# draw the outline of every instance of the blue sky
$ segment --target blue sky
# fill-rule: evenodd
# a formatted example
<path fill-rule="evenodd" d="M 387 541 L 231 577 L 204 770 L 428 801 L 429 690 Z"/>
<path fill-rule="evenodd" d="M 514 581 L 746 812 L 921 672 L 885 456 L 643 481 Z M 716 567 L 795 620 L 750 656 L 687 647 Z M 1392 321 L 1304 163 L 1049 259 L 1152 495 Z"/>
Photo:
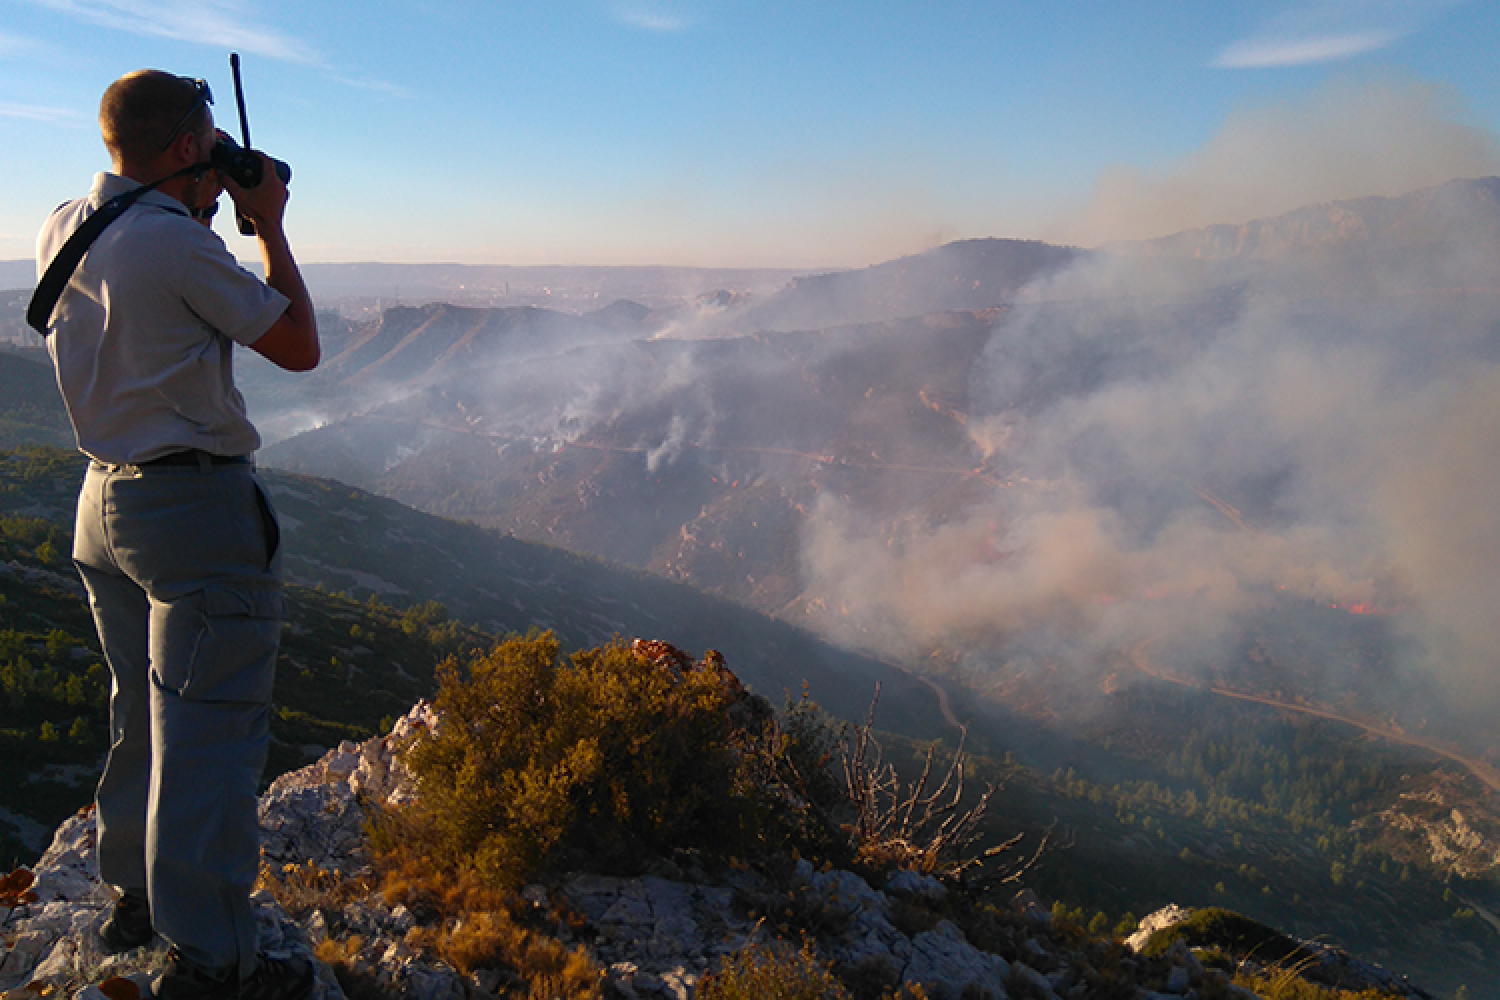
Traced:
<path fill-rule="evenodd" d="M 8 185 L 0 206 L 0 260 L 30 257 L 35 231 L 51 207 L 86 190 L 93 172 L 108 167 L 95 122 L 99 94 L 118 75 L 147 66 L 211 80 L 221 125 L 234 121 L 228 51 L 241 52 L 255 143 L 294 165 L 289 228 L 301 259 L 537 264 L 867 265 L 960 237 L 1014 236 L 1087 244 L 1275 213 L 1310 200 L 1404 191 L 1457 176 L 1500 172 L 1500 4 L 1451 0 L 1252 2 L 1027 3 L 612 0 L 246 3 L 239 0 L 0 0 L 0 150 Z M 221 216 L 221 230 L 238 254 L 254 253 Z"/>

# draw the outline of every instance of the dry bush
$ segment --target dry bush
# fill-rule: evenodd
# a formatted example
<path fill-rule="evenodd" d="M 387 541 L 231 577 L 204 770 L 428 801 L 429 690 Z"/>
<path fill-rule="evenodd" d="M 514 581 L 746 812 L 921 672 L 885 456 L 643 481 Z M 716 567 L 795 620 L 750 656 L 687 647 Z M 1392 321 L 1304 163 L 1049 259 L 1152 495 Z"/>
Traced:
<path fill-rule="evenodd" d="M 884 761 L 882 748 L 874 735 L 874 717 L 881 689 L 878 683 L 865 723 L 851 728 L 838 745 L 846 797 L 855 815 L 848 832 L 858 861 L 876 868 L 904 868 L 954 881 L 970 876 L 987 885 L 1015 882 L 1043 856 L 1051 833 L 1046 834 L 1031 857 L 983 871 L 985 864 L 1014 850 L 1023 838 L 1019 835 L 990 848 L 980 848 L 981 825 L 996 787 L 993 783 L 965 809 L 966 730 L 945 766 L 940 762 L 938 743 L 929 748 L 922 772 L 915 782 L 902 782 L 893 764 Z"/>

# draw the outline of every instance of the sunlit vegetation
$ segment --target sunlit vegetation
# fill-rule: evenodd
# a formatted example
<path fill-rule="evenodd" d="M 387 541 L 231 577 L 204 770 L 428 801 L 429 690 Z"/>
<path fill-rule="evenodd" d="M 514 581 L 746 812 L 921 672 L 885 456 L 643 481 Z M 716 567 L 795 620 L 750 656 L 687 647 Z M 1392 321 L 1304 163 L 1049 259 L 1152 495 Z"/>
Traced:
<path fill-rule="evenodd" d="M 849 1000 L 850 995 L 828 965 L 819 959 L 809 944 L 805 943 L 800 949 L 775 941 L 769 943 L 751 945 L 728 957 L 718 971 L 703 980 L 696 995 L 703 1000 L 821 1000 Z"/>
<path fill-rule="evenodd" d="M 473 870 L 457 873 L 421 865 L 387 868 L 378 888 L 374 880 L 321 869 L 311 863 L 278 869 L 263 868 L 259 885 L 271 890 L 288 914 L 301 920 L 316 910 L 332 916 L 329 935 L 317 945 L 317 956 L 331 967 L 350 1000 L 374 1000 L 388 995 L 378 985 L 364 938 L 337 923 L 343 905 L 379 893 L 387 904 L 404 906 L 421 920 L 406 938 L 406 944 L 442 959 L 464 975 L 481 970 L 501 971 L 511 986 L 502 995 L 550 1000 L 597 1000 L 601 995 L 602 973 L 581 946 L 568 947 L 543 929 L 543 916 L 530 901 L 482 881 Z"/>
<path fill-rule="evenodd" d="M 730 675 L 706 661 L 674 671 L 618 643 L 560 658 L 558 641 L 548 633 L 511 639 L 464 663 L 452 658 L 439 668 L 438 708 L 444 724 L 412 745 L 408 761 L 420 780 L 421 795 L 415 806 L 387 817 L 376 838 L 389 856 L 423 856 L 435 864 L 469 866 L 496 885 L 514 888 L 540 868 L 569 857 L 624 871 L 655 853 L 678 848 L 701 848 L 732 855 L 754 850 L 771 829 L 777 791 L 756 782 L 754 759 L 770 707 L 747 696 Z"/>

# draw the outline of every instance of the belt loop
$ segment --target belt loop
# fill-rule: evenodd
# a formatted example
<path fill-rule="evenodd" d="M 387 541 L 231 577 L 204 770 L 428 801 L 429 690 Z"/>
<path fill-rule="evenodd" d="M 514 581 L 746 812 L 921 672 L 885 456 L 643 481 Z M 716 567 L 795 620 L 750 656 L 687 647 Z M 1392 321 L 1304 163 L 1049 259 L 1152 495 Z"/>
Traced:
<path fill-rule="evenodd" d="M 201 449 L 196 451 L 197 462 L 200 474 L 207 474 L 213 471 L 213 463 L 211 455 L 207 452 Z"/>

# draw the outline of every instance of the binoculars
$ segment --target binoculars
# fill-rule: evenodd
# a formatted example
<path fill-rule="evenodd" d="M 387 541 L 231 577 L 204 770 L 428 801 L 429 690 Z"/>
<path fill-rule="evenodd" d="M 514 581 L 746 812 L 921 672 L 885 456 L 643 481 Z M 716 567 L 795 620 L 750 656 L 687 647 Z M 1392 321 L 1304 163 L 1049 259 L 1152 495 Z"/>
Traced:
<path fill-rule="evenodd" d="M 210 152 L 210 162 L 214 168 L 231 179 L 242 188 L 255 188 L 263 178 L 263 163 L 258 153 L 244 148 L 225 135 L 221 133 Z M 285 161 L 269 158 L 282 182 L 289 183 L 291 176 L 291 168 Z"/>

